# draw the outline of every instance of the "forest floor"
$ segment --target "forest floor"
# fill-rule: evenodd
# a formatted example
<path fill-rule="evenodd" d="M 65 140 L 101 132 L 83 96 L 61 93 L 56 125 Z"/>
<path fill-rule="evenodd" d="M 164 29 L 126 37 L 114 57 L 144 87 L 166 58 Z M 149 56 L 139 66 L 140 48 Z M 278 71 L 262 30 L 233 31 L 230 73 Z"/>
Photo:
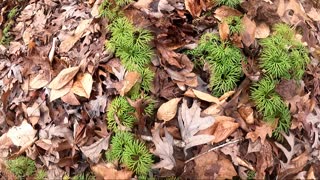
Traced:
<path fill-rule="evenodd" d="M 0 0 L 0 179 L 128 179 L 132 178 L 205 179 L 314 179 L 320 178 L 320 46 L 320 2 L 309 0 L 242 0 L 238 5 L 238 0 L 76 0 Z"/>

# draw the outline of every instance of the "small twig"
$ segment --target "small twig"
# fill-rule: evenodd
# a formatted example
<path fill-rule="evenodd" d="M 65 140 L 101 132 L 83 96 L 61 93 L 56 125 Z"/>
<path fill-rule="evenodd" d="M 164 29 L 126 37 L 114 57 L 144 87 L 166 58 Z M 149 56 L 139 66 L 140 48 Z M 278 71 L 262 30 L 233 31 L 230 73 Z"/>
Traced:
<path fill-rule="evenodd" d="M 241 138 L 228 142 L 225 143 L 212 148 L 205 152 L 197 155 L 198 156 L 195 156 L 186 161 L 185 160 L 185 164 L 201 156 L 210 152 L 218 149 L 229 145 L 232 144 L 236 143 L 243 140 L 243 138 Z"/>

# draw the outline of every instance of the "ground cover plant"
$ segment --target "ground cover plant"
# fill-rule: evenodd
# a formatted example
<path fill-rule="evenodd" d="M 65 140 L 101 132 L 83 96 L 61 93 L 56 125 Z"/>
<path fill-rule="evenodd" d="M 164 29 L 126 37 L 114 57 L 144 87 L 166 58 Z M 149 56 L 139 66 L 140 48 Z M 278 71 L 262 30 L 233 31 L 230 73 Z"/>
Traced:
<path fill-rule="evenodd" d="M 316 179 L 320 174 L 319 149 L 320 145 L 319 70 L 319 23 L 320 12 L 316 1 L 289 0 L 285 1 L 195 0 L 174 1 L 156 0 L 24 1 L 3 1 L 0 6 L 0 177 L 7 179 L 154 179 Z"/>

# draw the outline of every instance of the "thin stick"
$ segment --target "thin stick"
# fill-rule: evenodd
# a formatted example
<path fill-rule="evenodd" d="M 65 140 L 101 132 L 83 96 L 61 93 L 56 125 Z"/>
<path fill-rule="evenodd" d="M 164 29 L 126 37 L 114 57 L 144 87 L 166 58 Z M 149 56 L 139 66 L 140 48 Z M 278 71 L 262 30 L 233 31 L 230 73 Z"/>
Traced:
<path fill-rule="evenodd" d="M 185 164 L 199 157 L 212 151 L 216 150 L 225 146 L 229 146 L 228 145 L 236 143 L 243 140 L 243 138 L 241 138 L 225 143 L 212 148 L 205 152 L 197 155 L 198 156 L 195 156 L 186 161 L 185 160 Z"/>

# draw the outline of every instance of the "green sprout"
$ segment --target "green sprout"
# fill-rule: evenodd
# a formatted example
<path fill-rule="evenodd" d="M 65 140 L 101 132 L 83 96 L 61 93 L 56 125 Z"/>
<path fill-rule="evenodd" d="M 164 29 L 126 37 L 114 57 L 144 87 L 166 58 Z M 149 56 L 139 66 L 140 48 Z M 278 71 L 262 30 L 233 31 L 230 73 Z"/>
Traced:
<path fill-rule="evenodd" d="M 134 139 L 133 135 L 131 133 L 124 131 L 119 131 L 112 137 L 111 144 L 111 148 L 106 154 L 107 160 L 110 161 L 118 160 L 121 162 L 123 162 L 123 152 L 126 145 L 132 143 L 132 142 Z"/>
<path fill-rule="evenodd" d="M 226 92 L 231 90 L 235 88 L 242 75 L 241 62 L 244 58 L 240 50 L 227 42 L 220 41 L 218 37 L 212 34 L 206 34 L 201 37 L 199 42 L 199 46 L 190 52 L 188 53 L 191 55 L 203 65 L 205 61 L 210 65 L 211 75 L 209 84 L 213 91 L 213 95 L 220 96 Z"/>
<path fill-rule="evenodd" d="M 242 24 L 241 17 L 237 16 L 228 16 L 230 17 L 226 18 L 226 20 L 225 20 L 229 27 L 229 30 L 231 34 L 237 34 L 241 33 L 241 30 L 242 32 L 244 28 Z"/>
<path fill-rule="evenodd" d="M 23 156 L 19 156 L 21 157 L 17 157 L 16 159 L 10 160 L 7 162 L 7 166 L 9 170 L 10 171 L 16 176 L 19 178 L 23 178 L 33 175 L 36 170 L 35 162 L 31 159 L 27 157 Z"/>
<path fill-rule="evenodd" d="M 152 157 L 152 156 L 146 146 L 141 142 L 137 140 L 135 140 L 126 145 L 124 150 L 123 153 L 123 160 L 125 165 L 131 170 L 135 172 L 139 175 L 146 175 L 149 171 L 153 162 Z"/>
<path fill-rule="evenodd" d="M 88 173 L 90 174 L 83 173 L 79 173 L 81 174 L 78 174 L 70 179 L 73 180 L 95 180 L 95 178 L 92 174 Z"/>
<path fill-rule="evenodd" d="M 108 107 L 107 112 L 108 127 L 110 130 L 117 131 L 120 129 L 119 125 L 122 125 L 128 128 L 132 128 L 134 124 L 136 121 L 136 119 L 134 115 L 135 110 L 128 102 L 125 97 L 116 97 L 111 103 Z M 119 122 L 116 121 L 118 120 Z M 122 123 L 120 124 L 117 123 Z"/>
<path fill-rule="evenodd" d="M 35 176 L 35 180 L 45 180 L 46 176 L 47 178 L 47 174 L 43 169 L 39 169 L 41 170 L 38 170 Z"/>
<path fill-rule="evenodd" d="M 247 173 L 247 180 L 254 180 L 256 175 L 256 172 L 252 170 L 249 170 Z"/>
<path fill-rule="evenodd" d="M 224 5 L 234 8 L 238 6 L 241 2 L 241 0 L 215 0 L 215 2 L 219 5 Z"/>
<path fill-rule="evenodd" d="M 101 16 L 109 19 L 110 21 L 115 19 L 115 18 L 120 16 L 121 14 L 120 9 L 124 6 L 132 2 L 132 0 L 118 0 L 114 1 L 108 0 L 103 0 L 103 1 L 99 7 L 98 9 Z"/>

